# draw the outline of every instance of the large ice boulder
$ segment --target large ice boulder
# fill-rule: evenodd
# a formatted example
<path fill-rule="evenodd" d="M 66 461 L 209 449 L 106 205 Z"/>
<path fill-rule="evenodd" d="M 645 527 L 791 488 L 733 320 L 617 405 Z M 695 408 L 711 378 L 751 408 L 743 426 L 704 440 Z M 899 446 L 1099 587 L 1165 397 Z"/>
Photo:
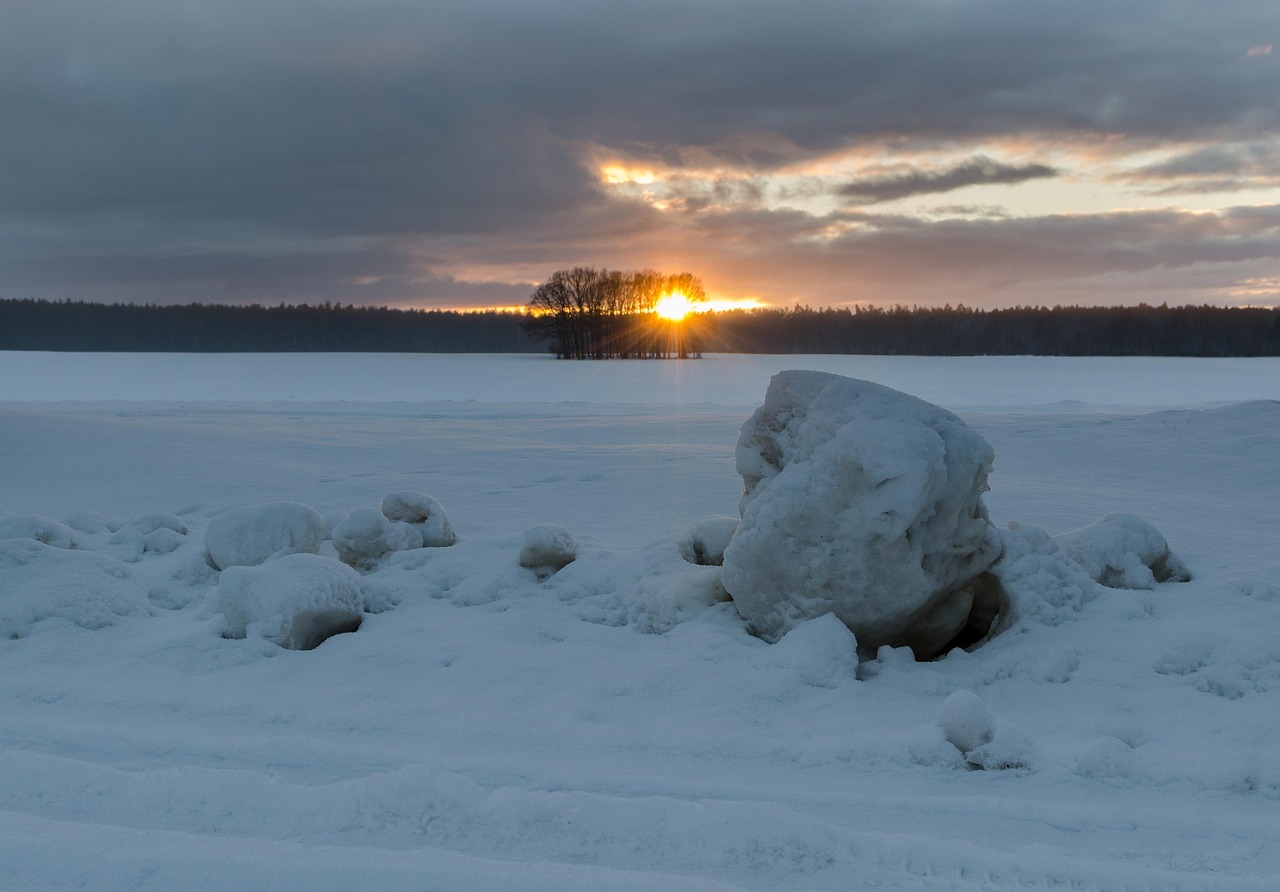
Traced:
<path fill-rule="evenodd" d="M 421 536 L 423 547 L 447 547 L 456 543 L 456 535 L 444 510 L 438 500 L 421 492 L 411 491 L 401 491 L 386 494 L 381 503 L 381 511 L 388 520 L 395 522 L 405 522 L 417 528 Z"/>
<path fill-rule="evenodd" d="M 257 566 L 233 566 L 223 571 L 218 581 L 218 605 L 224 617 L 223 634 L 230 638 L 245 638 L 251 629 L 284 648 L 299 650 L 312 649 L 333 635 L 356 630 L 361 623 L 364 600 L 362 577 L 349 567 L 333 559 L 312 554 L 291 554 Z"/>
<path fill-rule="evenodd" d="M 216 516 L 206 529 L 204 542 L 211 560 L 218 569 L 224 570 L 233 566 L 255 566 L 287 554 L 304 553 L 316 554 L 325 538 L 325 525 L 322 517 L 313 508 L 297 502 L 281 501 L 252 506 L 243 506 L 230 509 Z"/>
<path fill-rule="evenodd" d="M 112 625 L 121 617 L 147 613 L 149 608 L 146 592 L 130 578 L 127 566 L 118 560 L 96 553 L 55 547 L 27 537 L 0 540 L 0 637 L 15 638 L 27 635 L 35 624 L 47 620 L 59 620 L 89 629 L 97 629 Z"/>
<path fill-rule="evenodd" d="M 1112 513 L 1089 525 L 1054 537 L 1063 552 L 1083 567 L 1092 579 L 1111 588 L 1138 589 L 1153 589 L 1157 582 L 1190 580 L 1191 574 L 1177 556 L 1172 553 L 1164 536 L 1150 523 L 1132 514 Z"/>
<path fill-rule="evenodd" d="M 420 548 L 423 544 L 422 536 L 417 528 L 405 522 L 388 520 L 382 513 L 371 508 L 362 508 L 352 512 L 333 528 L 332 540 L 339 557 L 342 562 L 358 569 L 370 570 L 386 555 L 394 552 Z"/>
<path fill-rule="evenodd" d="M 864 649 L 907 645 L 921 658 L 939 653 L 966 625 L 974 610 L 975 580 L 999 554 L 999 542 L 989 535 L 987 513 L 982 498 L 995 454 L 985 440 L 952 413 L 916 398 L 873 383 L 821 372 L 789 371 L 773 376 L 763 404 L 742 427 L 735 459 L 745 487 L 740 501 L 741 525 L 725 550 L 722 580 L 739 613 L 759 636 L 774 641 L 803 621 L 831 612 L 848 626 Z"/>

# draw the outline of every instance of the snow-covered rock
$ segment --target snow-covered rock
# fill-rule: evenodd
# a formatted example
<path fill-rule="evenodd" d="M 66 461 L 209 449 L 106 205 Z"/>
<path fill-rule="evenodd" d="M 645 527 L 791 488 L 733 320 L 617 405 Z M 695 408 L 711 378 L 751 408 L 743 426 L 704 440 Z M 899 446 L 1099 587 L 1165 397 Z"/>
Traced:
<path fill-rule="evenodd" d="M 415 526 L 421 535 L 423 547 L 447 547 L 456 543 L 456 535 L 442 506 L 435 498 L 417 491 L 401 491 L 387 494 L 382 500 L 381 509 L 384 516 L 394 522 L 404 522 Z"/>
<path fill-rule="evenodd" d="M 1092 579 L 1111 588 L 1136 589 L 1153 589 L 1156 583 L 1168 581 L 1189 581 L 1192 575 L 1178 557 L 1171 552 L 1163 535 L 1150 523 L 1134 515 L 1125 513 L 1110 513 L 1090 525 L 1054 537 L 1064 553 L 1083 567 Z"/>
<path fill-rule="evenodd" d="M 30 514 L 0 516 L 0 540 L 13 539 L 33 539 L 43 544 L 62 549 L 71 549 L 81 547 L 80 539 L 72 529 L 66 525 L 40 515 Z"/>
<path fill-rule="evenodd" d="M 738 517 L 712 515 L 701 519 L 682 537 L 679 543 L 683 557 L 691 563 L 708 566 L 722 566 L 724 558 L 724 552 L 741 522 Z"/>
<path fill-rule="evenodd" d="M 352 512 L 332 529 L 333 544 L 342 562 L 358 569 L 370 569 L 386 555 L 394 552 L 420 548 L 424 545 L 419 529 L 405 522 L 388 520 L 382 513 L 371 508 L 361 508 Z"/>
<path fill-rule="evenodd" d="M 789 371 L 773 376 L 763 404 L 742 427 L 735 458 L 745 485 L 739 508 L 743 521 L 724 553 L 723 585 L 754 632 L 773 641 L 804 620 L 832 612 L 848 626 L 864 648 L 908 645 L 921 657 L 935 654 L 967 625 L 975 594 L 968 584 L 996 558 L 999 546 L 988 534 L 987 512 L 982 501 L 994 455 L 986 441 L 952 413 L 916 398 L 873 383 L 821 372 Z"/>
<path fill-rule="evenodd" d="M 518 559 L 521 566 L 532 569 L 553 572 L 561 569 L 574 561 L 577 557 L 580 547 L 578 542 L 571 532 L 563 527 L 549 524 L 539 524 L 527 530 L 524 536 Z"/>
<path fill-rule="evenodd" d="M 364 603 L 362 578 L 351 568 L 335 560 L 312 554 L 290 554 L 257 566 L 233 566 L 223 571 L 219 579 L 217 595 L 219 608 L 224 616 L 223 633 L 228 638 L 245 638 L 251 631 L 287 649 L 305 650 L 313 648 L 335 634 L 353 631 L 360 625 Z"/>
<path fill-rule="evenodd" d="M 147 593 L 130 579 L 126 565 L 106 555 L 55 547 L 27 538 L 0 540 L 0 637 L 14 638 L 26 636 L 36 623 L 56 617 L 87 629 L 97 629 L 112 625 L 119 617 L 147 613 Z"/>
<path fill-rule="evenodd" d="M 229 509 L 213 518 L 205 532 L 205 546 L 214 565 L 223 570 L 233 566 L 254 566 L 284 555 L 299 553 L 317 553 L 325 537 L 324 521 L 314 509 L 302 503 L 283 501 Z"/>

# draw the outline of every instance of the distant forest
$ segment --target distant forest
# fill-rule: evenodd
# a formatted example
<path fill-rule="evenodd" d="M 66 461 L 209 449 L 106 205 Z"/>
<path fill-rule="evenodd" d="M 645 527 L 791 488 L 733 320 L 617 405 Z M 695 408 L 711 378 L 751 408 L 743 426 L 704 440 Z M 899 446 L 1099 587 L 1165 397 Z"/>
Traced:
<path fill-rule="evenodd" d="M 929 355 L 1192 356 L 1215 357 L 1280 356 L 1280 309 L 1141 305 L 1134 307 L 1068 307 L 977 310 L 964 307 L 816 309 L 805 307 L 727 311 L 690 316 L 691 356 L 699 352 Z M 0 350 L 135 352 L 544 352 L 547 347 L 532 340 L 524 328 L 529 318 L 521 313 L 430 311 L 332 305 L 231 306 L 199 304 L 168 306 L 0 299 Z"/>

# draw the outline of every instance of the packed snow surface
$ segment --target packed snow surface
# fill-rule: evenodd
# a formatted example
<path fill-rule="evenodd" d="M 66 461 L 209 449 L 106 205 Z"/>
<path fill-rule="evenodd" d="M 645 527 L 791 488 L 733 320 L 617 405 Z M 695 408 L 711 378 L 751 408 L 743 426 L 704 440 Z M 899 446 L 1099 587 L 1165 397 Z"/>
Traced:
<path fill-rule="evenodd" d="M 0 698 L 0 887 L 16 889 L 419 890 L 1000 890 L 1275 890 L 1280 872 L 1280 402 L 1280 362 L 720 356 L 689 363 L 559 363 L 544 357 L 176 356 L 0 354 Z M 977 648 L 918 663 L 907 648 L 882 647 L 859 662 L 857 637 L 831 614 L 799 623 L 773 645 L 751 635 L 725 594 L 717 559 L 737 523 L 736 439 L 776 372 L 804 366 L 886 384 L 954 411 L 995 450 L 986 503 L 1002 552 L 990 571 L 1009 599 L 998 634 Z M 204 544 L 215 518 L 229 510 L 281 502 L 303 505 L 328 521 L 315 555 L 275 554 L 256 566 L 217 570 Z M 356 511 L 380 512 L 387 493 L 425 493 L 448 509 L 456 545 L 388 551 L 359 572 L 339 562 L 333 531 Z M 1143 519 L 1190 573 L 1190 582 L 1158 581 L 1147 534 L 1127 525 L 1062 539 L 1112 513 Z M 552 574 L 520 564 L 527 531 L 559 528 L 577 543 L 575 559 Z M 310 632 L 343 608 L 360 626 L 303 651 L 281 647 L 299 616 Z M 1150 589 L 1107 585 L 1134 573 L 1152 571 Z M 1084 567 L 1090 555 L 1121 568 L 1118 577 Z"/>

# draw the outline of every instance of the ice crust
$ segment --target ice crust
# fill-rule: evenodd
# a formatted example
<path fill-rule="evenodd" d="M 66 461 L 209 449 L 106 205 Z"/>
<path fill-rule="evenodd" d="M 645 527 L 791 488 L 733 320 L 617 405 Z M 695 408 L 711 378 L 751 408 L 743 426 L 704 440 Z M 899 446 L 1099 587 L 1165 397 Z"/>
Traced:
<path fill-rule="evenodd" d="M 820 372 L 786 371 L 772 378 L 763 404 L 741 428 L 735 462 L 745 484 L 740 502 L 741 524 L 724 553 L 723 582 L 741 616 L 766 640 L 775 640 L 806 619 L 832 612 L 853 631 L 864 648 L 907 645 L 924 657 L 937 652 L 967 624 L 975 594 L 966 586 L 997 557 L 1000 545 L 988 535 L 987 512 L 981 498 L 995 456 L 990 445 L 959 418 L 944 409 L 874 383 Z"/>
<path fill-rule="evenodd" d="M 205 533 L 204 542 L 211 560 L 219 570 L 235 566 L 255 566 L 287 554 L 304 553 L 317 554 L 325 536 L 325 525 L 322 516 L 309 506 L 296 502 L 280 501 L 258 505 L 234 507 L 220 514 L 211 521 Z"/>

